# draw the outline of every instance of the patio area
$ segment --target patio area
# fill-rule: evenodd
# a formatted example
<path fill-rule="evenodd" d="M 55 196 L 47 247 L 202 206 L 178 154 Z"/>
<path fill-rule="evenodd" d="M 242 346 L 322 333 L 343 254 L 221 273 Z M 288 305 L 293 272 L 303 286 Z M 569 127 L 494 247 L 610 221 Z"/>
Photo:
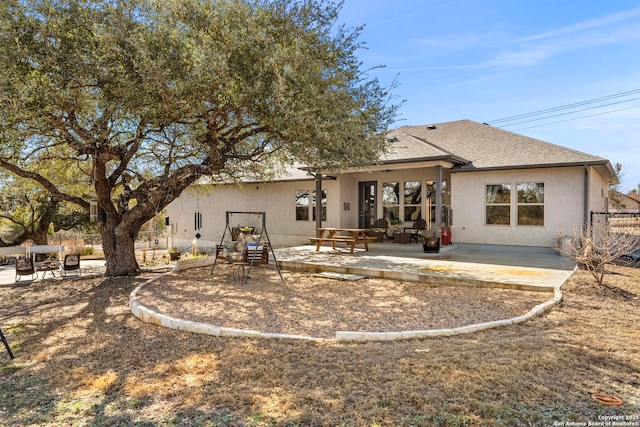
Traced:
<path fill-rule="evenodd" d="M 559 255 L 550 248 L 461 244 L 442 246 L 440 253 L 424 253 L 421 244 L 369 243 L 369 252 L 358 246 L 352 255 L 348 247 L 340 244 L 335 251 L 329 246 L 322 246 L 320 252 L 316 252 L 316 245 L 308 245 L 275 249 L 275 254 L 282 269 L 317 273 L 324 272 L 361 275 L 366 277 L 413 281 L 449 285 L 453 284 L 540 291 L 550 291 L 561 286 L 572 274 L 576 265 L 572 258 Z M 104 270 L 104 260 L 82 261 L 83 274 L 101 274 Z M 13 265 L 0 266 L 0 285 L 12 285 L 15 280 L 15 269 Z"/>
<path fill-rule="evenodd" d="M 369 245 L 369 250 L 357 249 L 352 253 L 349 247 L 323 247 L 318 252 L 315 245 L 276 249 L 275 253 L 281 268 L 285 271 L 285 281 L 280 281 L 273 268 L 254 267 L 246 284 L 233 278 L 230 264 L 224 262 L 212 276 L 207 267 L 191 270 L 188 276 L 179 271 L 153 279 L 140 286 L 130 296 L 130 310 L 142 321 L 175 329 L 218 336 L 350 341 L 393 340 L 460 334 L 524 322 L 556 305 L 562 298 L 560 288 L 574 271 L 575 262 L 547 248 L 533 248 L 475 245 L 450 245 L 439 253 L 425 253 L 421 244 L 378 243 Z M 362 276 L 369 279 L 352 281 L 313 277 L 313 273 L 328 272 Z"/>
<path fill-rule="evenodd" d="M 359 275 L 370 277 L 413 281 L 447 285 L 455 284 L 537 291 L 550 291 L 561 286 L 572 274 L 576 266 L 575 259 L 560 255 L 550 248 L 488 245 L 456 244 L 442 247 L 439 253 L 425 253 L 421 244 L 370 243 L 368 251 L 357 247 L 352 255 L 349 248 L 341 247 L 334 251 L 330 246 L 322 246 L 320 252 L 316 252 L 316 245 L 310 245 L 277 249 L 275 252 L 281 268 L 319 273 L 330 272 Z"/>

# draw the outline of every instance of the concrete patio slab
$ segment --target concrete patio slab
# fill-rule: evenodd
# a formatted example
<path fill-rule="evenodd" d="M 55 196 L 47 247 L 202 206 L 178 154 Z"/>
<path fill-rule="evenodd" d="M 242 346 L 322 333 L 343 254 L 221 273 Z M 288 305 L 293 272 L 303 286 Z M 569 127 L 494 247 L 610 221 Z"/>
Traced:
<path fill-rule="evenodd" d="M 369 245 L 369 252 L 358 248 L 352 255 L 348 248 L 333 250 L 330 246 L 322 247 L 317 253 L 315 245 L 311 245 L 277 249 L 275 253 L 282 268 L 302 270 L 316 273 L 325 271 L 374 277 L 427 282 L 434 284 L 485 286 L 527 290 L 550 291 L 561 286 L 572 274 L 576 266 L 575 260 L 558 254 L 550 248 L 460 244 L 443 247 L 439 253 L 424 253 L 421 244 L 374 243 Z"/>

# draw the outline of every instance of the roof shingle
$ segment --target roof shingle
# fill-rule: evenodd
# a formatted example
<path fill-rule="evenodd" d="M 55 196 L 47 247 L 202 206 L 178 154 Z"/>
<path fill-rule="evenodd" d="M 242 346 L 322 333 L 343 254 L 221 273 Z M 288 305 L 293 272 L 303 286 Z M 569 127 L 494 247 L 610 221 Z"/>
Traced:
<path fill-rule="evenodd" d="M 382 160 L 393 160 L 408 159 L 417 157 L 421 158 L 446 154 L 457 156 L 472 162 L 475 168 L 492 168 L 538 166 L 544 165 L 606 162 L 606 159 L 553 144 L 540 140 L 468 120 L 460 120 L 432 125 L 416 126 L 405 126 L 389 132 L 389 136 L 397 138 L 397 142 L 392 143 L 392 153 L 386 156 Z"/>

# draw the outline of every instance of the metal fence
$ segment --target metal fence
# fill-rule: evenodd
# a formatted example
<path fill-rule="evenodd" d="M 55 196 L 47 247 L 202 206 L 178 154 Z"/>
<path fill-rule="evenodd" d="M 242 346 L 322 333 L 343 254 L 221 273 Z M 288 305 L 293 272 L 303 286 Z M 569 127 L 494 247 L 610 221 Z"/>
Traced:
<path fill-rule="evenodd" d="M 100 234 L 65 233 L 59 232 L 49 237 L 49 244 L 60 244 L 71 247 L 84 248 L 92 248 L 93 250 L 102 251 L 102 239 Z M 168 249 L 168 235 L 165 233 L 150 231 L 143 231 L 138 233 L 135 243 L 136 249 Z"/>
<path fill-rule="evenodd" d="M 613 231 L 618 233 L 633 234 L 640 234 L 640 212 L 592 212 L 590 217 L 591 227 L 605 225 L 609 225 Z"/>

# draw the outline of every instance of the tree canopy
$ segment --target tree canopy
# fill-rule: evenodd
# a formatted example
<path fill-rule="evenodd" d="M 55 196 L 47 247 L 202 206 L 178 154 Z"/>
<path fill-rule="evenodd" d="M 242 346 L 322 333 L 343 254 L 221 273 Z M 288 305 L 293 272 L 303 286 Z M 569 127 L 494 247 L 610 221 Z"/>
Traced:
<path fill-rule="evenodd" d="M 91 203 L 97 204 L 98 223 L 103 239 L 108 275 L 134 274 L 137 270 L 132 243 L 139 228 L 201 176 L 208 175 L 227 180 L 235 178 L 239 170 L 264 172 L 271 167 L 291 160 L 331 169 L 374 162 L 386 148 L 384 132 L 396 115 L 397 108 L 389 102 L 389 92 L 368 76 L 355 54 L 362 47 L 359 28 L 349 29 L 335 25 L 342 4 L 319 0 L 6 0 L 0 7 L 0 142 L 0 166 L 16 175 L 35 181 L 56 200 L 70 202 L 88 211 Z"/>

